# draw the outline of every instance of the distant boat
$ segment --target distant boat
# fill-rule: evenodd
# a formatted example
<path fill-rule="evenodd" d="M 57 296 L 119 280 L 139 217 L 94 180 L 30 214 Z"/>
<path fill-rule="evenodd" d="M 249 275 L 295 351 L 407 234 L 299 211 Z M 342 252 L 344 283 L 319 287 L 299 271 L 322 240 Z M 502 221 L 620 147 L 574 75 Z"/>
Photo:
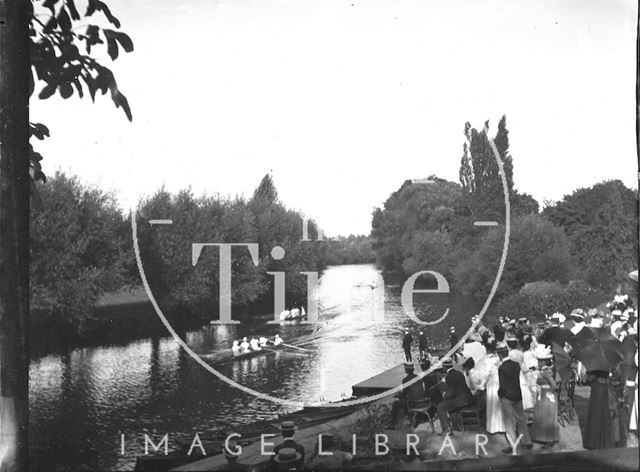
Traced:
<path fill-rule="evenodd" d="M 259 350 L 251 350 L 235 355 L 231 352 L 215 353 L 207 355 L 201 355 L 203 358 L 212 360 L 215 366 L 222 365 L 259 356 L 274 354 L 275 352 L 284 348 L 284 346 L 280 345 L 276 346 L 263 347 Z"/>
<path fill-rule="evenodd" d="M 280 324 L 292 324 L 298 322 L 307 317 L 307 315 L 305 310 L 303 306 L 301 309 L 295 308 L 291 310 L 283 310 L 279 316 Z"/>
<path fill-rule="evenodd" d="M 367 287 L 373 290 L 374 289 L 378 286 L 378 283 L 375 281 L 372 282 L 363 284 L 359 284 L 355 286 L 358 287 Z"/>

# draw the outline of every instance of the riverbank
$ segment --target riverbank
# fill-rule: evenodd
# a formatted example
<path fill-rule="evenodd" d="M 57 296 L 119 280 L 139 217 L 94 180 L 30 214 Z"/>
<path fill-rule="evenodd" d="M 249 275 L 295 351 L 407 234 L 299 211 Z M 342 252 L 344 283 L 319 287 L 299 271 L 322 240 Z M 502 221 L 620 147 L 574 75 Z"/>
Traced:
<path fill-rule="evenodd" d="M 552 449 L 543 449 L 537 445 L 530 451 L 525 450 L 517 455 L 505 455 L 501 450 L 507 446 L 503 434 L 486 434 L 481 426 L 478 430 L 459 432 L 446 438 L 436 435 L 427 422 L 411 429 L 406 421 L 402 422 L 399 429 L 387 430 L 382 426 L 388 422 L 393 397 L 387 397 L 361 407 L 336 420 L 330 419 L 323 423 L 309 427 L 300 422 L 295 440 L 304 447 L 309 458 L 315 456 L 310 451 L 317 451 L 317 439 L 319 434 L 332 434 L 342 450 L 353 453 L 353 469 L 358 470 L 557 470 L 637 470 L 638 437 L 635 433 L 630 434 L 626 448 L 597 451 L 585 451 L 582 446 L 582 436 L 585 425 L 590 391 L 589 387 L 577 386 L 575 393 L 576 415 L 569 419 L 560 429 L 560 440 Z M 252 429 L 252 425 L 246 425 L 240 434 L 243 451 L 239 460 L 259 471 L 268 458 L 262 453 L 264 445 L 257 432 Z M 221 437 L 213 449 L 206 450 L 209 455 L 213 451 L 214 456 L 194 461 L 171 469 L 177 471 L 196 471 L 213 470 L 227 462 L 223 455 L 218 453 L 225 438 Z M 270 443 L 277 444 L 282 441 L 282 436 L 276 435 L 268 438 Z M 147 471 L 142 460 L 136 470 Z M 269 433 L 275 433 L 276 422 L 272 422 L 273 429 Z M 148 460 L 147 465 L 158 464 Z M 376 443 L 385 444 L 377 449 Z"/>

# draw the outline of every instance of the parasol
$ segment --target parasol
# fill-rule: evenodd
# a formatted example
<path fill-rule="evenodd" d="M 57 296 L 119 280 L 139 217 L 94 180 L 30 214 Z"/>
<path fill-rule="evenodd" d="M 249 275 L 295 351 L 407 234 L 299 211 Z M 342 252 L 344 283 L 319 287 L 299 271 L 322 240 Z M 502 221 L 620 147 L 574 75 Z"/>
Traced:
<path fill-rule="evenodd" d="M 543 332 L 538 340 L 539 343 L 551 346 L 552 343 L 555 343 L 561 346 L 564 346 L 565 342 L 572 336 L 572 332 L 570 330 L 558 327 L 550 327 Z"/>
<path fill-rule="evenodd" d="M 623 360 L 622 355 L 615 349 L 606 344 L 596 339 L 594 340 L 586 340 L 578 349 L 574 351 L 573 356 L 578 360 L 583 363 L 587 371 L 592 371 L 596 370 L 610 372 L 615 366 Z"/>
<path fill-rule="evenodd" d="M 630 278 L 635 281 L 638 282 L 638 270 L 634 270 L 636 271 L 633 271 L 628 274 L 629 278 Z"/>
<path fill-rule="evenodd" d="M 613 349 L 620 354 L 624 354 L 623 345 L 618 339 L 613 336 L 608 328 L 584 327 L 581 331 L 569 338 L 567 341 L 572 347 L 574 351 L 578 351 L 584 347 L 590 345 L 592 341 L 597 341 Z"/>

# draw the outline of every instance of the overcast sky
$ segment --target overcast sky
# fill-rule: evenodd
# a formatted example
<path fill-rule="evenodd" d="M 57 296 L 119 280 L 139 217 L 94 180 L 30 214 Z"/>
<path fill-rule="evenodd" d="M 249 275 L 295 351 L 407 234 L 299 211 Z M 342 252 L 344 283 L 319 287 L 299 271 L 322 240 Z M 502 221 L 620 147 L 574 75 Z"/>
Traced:
<path fill-rule="evenodd" d="M 502 113 L 507 117 L 516 188 L 537 198 L 556 200 L 580 187 L 615 178 L 636 189 L 637 165 L 635 142 L 635 70 L 636 2 L 609 0 L 558 1 L 302 0 L 108 0 L 109 5 L 135 43 L 135 52 L 119 57 L 112 68 L 133 109 L 133 124 L 103 96 L 92 105 L 91 100 L 33 100 L 30 120 L 46 122 L 53 136 L 38 147 L 45 156 L 46 173 L 59 168 L 117 193 L 125 209 L 163 184 L 172 191 L 191 186 L 195 193 L 250 194 L 265 173 L 272 171 L 282 202 L 315 218 L 329 235 L 370 232 L 371 212 L 407 179 L 436 175 L 457 182 L 466 120 L 479 129 L 488 118 L 494 130 Z"/>

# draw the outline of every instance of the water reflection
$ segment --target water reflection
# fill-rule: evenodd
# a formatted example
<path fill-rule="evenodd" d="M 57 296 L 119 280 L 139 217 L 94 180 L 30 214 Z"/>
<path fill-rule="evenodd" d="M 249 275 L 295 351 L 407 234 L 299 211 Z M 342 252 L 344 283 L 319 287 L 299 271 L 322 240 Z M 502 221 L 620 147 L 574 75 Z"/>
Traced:
<path fill-rule="evenodd" d="M 105 346 L 78 349 L 33 360 L 30 367 L 30 399 L 33 466 L 44 470 L 132 468 L 136 455 L 142 454 L 145 431 L 158 440 L 166 433 L 191 440 L 195 432 L 228 425 L 275 417 L 282 408 L 231 388 L 207 372 L 190 358 L 171 337 L 135 341 L 123 346 Z M 280 351 L 219 366 L 220 371 L 237 382 L 256 390 L 292 400 L 316 402 L 322 397 L 326 400 L 339 400 L 342 395 L 350 395 L 352 385 L 402 361 L 404 357 L 400 345 L 403 327 L 417 328 L 402 312 L 399 299 L 400 288 L 384 284 L 374 266 L 343 266 L 328 269 L 321 278 L 318 294 L 321 307 L 320 325 L 267 325 L 273 314 L 250 317 L 238 326 L 213 325 L 180 335 L 195 352 L 207 353 L 229 348 L 233 339 L 245 336 L 281 334 L 286 342 L 317 334 L 304 346 L 312 351 L 309 356 Z M 482 302 L 460 297 L 415 295 L 416 314 L 423 319 L 436 319 L 450 306 L 451 314 L 442 326 L 429 327 L 426 332 L 433 342 L 445 338 L 452 323 L 462 332 L 468 326 L 469 318 L 479 310 Z M 128 445 L 124 456 L 119 455 L 120 433 L 126 436 Z"/>

